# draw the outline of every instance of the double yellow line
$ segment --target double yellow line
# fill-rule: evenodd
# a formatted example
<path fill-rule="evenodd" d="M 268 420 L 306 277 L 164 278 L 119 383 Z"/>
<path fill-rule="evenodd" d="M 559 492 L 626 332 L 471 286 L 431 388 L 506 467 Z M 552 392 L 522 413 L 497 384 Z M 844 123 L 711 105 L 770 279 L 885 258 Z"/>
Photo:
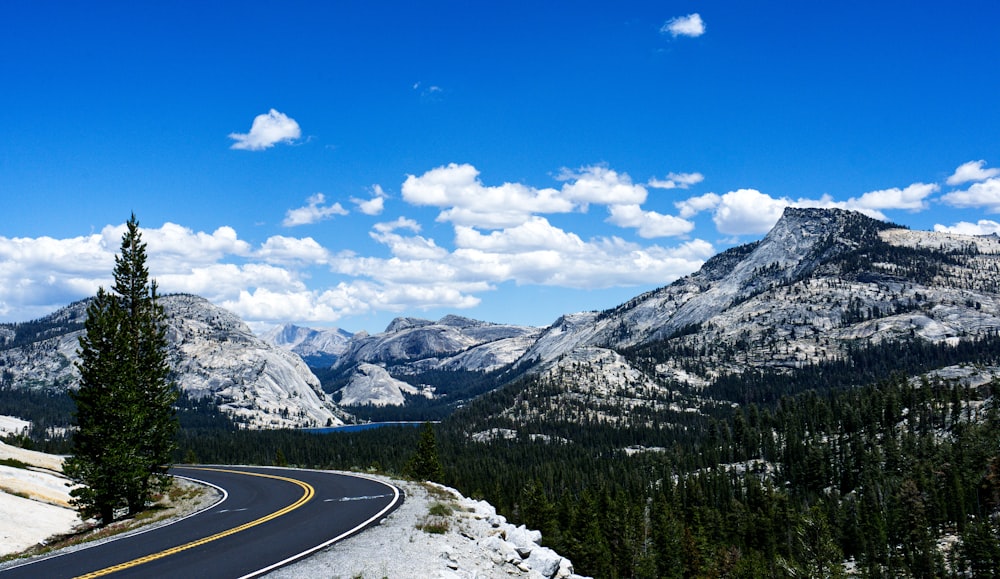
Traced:
<path fill-rule="evenodd" d="M 268 478 L 289 482 L 297 485 L 303 489 L 304 493 L 297 501 L 279 510 L 257 519 L 244 524 L 207 537 L 123 563 L 79 576 L 77 579 L 87 579 L 100 577 L 140 565 L 178 553 L 240 532 L 277 518 L 302 506 L 315 496 L 315 489 L 310 485 L 302 481 L 286 477 L 266 474 L 224 469 L 185 467 L 193 469 L 238 474 Z"/>

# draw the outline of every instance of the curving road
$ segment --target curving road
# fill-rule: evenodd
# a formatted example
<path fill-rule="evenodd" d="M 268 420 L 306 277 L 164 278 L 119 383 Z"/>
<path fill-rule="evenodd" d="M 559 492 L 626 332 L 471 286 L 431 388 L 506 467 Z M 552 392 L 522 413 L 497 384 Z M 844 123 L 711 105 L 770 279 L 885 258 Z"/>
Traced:
<path fill-rule="evenodd" d="M 402 499 L 401 490 L 389 484 L 357 475 L 319 471 L 259 467 L 203 466 L 173 468 L 170 473 L 216 486 L 224 492 L 224 499 L 209 508 L 165 526 L 75 551 L 44 558 L 0 571 L 0 578 L 31 577 L 181 577 L 188 579 L 195 577 L 255 577 L 305 556 L 374 524 L 398 506 Z"/>

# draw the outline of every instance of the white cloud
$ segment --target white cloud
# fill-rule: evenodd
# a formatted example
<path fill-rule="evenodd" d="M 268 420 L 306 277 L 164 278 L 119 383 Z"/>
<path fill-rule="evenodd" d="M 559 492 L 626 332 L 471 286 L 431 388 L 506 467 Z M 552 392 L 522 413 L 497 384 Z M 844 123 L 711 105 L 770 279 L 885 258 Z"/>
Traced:
<path fill-rule="evenodd" d="M 585 205 L 592 203 L 608 205 L 621 204 L 643 204 L 647 197 L 647 190 L 642 186 L 633 184 L 630 177 L 624 173 L 620 174 L 604 166 L 594 165 L 574 171 L 563 169 L 558 179 L 565 182 L 561 192 L 564 197 L 576 203 Z"/>
<path fill-rule="evenodd" d="M 694 223 L 682 218 L 651 211 L 643 211 L 639 205 L 613 205 L 609 207 L 610 216 L 607 221 L 620 227 L 636 228 L 640 237 L 647 238 L 665 237 L 683 235 L 694 229 Z"/>
<path fill-rule="evenodd" d="M 328 206 L 324 206 L 325 201 L 325 196 L 321 193 L 317 193 L 307 198 L 307 205 L 303 207 L 288 210 L 283 221 L 283 226 L 290 227 L 316 223 L 323 220 L 329 219 L 336 215 L 347 215 L 348 211 L 343 208 L 339 202 Z"/>
<path fill-rule="evenodd" d="M 517 225 L 526 221 L 534 213 L 564 213 L 574 210 L 574 204 L 555 189 L 537 189 L 520 184 L 508 183 L 498 186 L 486 186 L 478 179 L 479 172 L 473 165 L 452 163 L 429 171 L 420 176 L 408 175 L 402 186 L 402 196 L 406 202 L 416 205 L 443 208 L 437 220 L 463 225 L 497 228 Z"/>
<path fill-rule="evenodd" d="M 947 179 L 946 183 L 953 186 L 972 181 L 982 181 L 1000 175 L 1000 169 L 994 168 L 984 170 L 985 160 L 978 161 L 971 161 L 959 166 L 951 176 Z"/>
<path fill-rule="evenodd" d="M 211 264 L 228 255 L 245 256 L 251 252 L 250 244 L 239 239 L 235 230 L 227 226 L 219 227 L 213 233 L 195 232 L 187 227 L 168 222 L 159 228 L 141 228 L 142 239 L 147 245 L 149 253 L 149 265 L 151 270 L 165 274 L 188 270 L 191 266 Z M 125 225 L 106 229 L 105 236 L 119 240 L 114 247 L 115 253 L 119 249 L 121 237 L 125 230 Z"/>
<path fill-rule="evenodd" d="M 419 231 L 419 226 L 411 220 L 401 218 L 395 222 L 390 223 L 378 224 L 370 234 L 373 239 L 387 246 L 395 257 L 411 260 L 433 260 L 442 259 L 447 256 L 447 250 L 438 246 L 433 240 L 419 236 L 404 236 L 394 232 L 398 229 L 410 229 L 414 231 Z"/>
<path fill-rule="evenodd" d="M 406 229 L 418 233 L 420 232 L 422 228 L 418 222 L 412 219 L 403 217 L 399 217 L 395 221 L 378 223 L 373 226 L 376 231 L 382 233 L 388 233 L 400 229 Z"/>
<path fill-rule="evenodd" d="M 375 197 L 367 200 L 359 199 L 351 199 L 357 205 L 360 212 L 367 215 L 374 216 L 380 215 L 384 210 L 384 197 Z"/>
<path fill-rule="evenodd" d="M 661 189 L 687 189 L 691 186 L 704 181 L 704 176 L 700 173 L 674 173 L 672 172 L 668 174 L 666 179 L 651 179 L 647 184 L 649 187 Z"/>
<path fill-rule="evenodd" d="M 934 225 L 934 231 L 957 234 L 978 236 L 981 235 L 1000 235 L 1000 223 L 989 220 L 980 220 L 976 223 L 964 222 L 959 222 L 951 226 L 947 226 L 939 224 Z"/>
<path fill-rule="evenodd" d="M 249 133 L 230 133 L 229 138 L 235 141 L 231 146 L 232 149 L 257 151 L 272 147 L 278 143 L 290 143 L 301 137 L 301 129 L 295 120 L 272 108 L 268 113 L 259 115 L 254 119 Z"/>
<path fill-rule="evenodd" d="M 451 163 L 428 171 L 421 176 L 409 175 L 402 186 L 403 200 L 414 205 L 442 208 L 437 220 L 466 226 L 496 229 L 515 227 L 528 221 L 535 215 L 585 211 L 589 204 L 618 205 L 637 205 L 645 202 L 648 192 L 644 186 L 633 183 L 627 174 L 617 172 L 602 165 L 586 166 L 574 171 L 563 169 L 556 178 L 564 183 L 561 188 L 537 188 L 519 183 L 507 183 L 497 186 L 485 186 L 479 178 L 479 171 L 472 165 Z"/>
<path fill-rule="evenodd" d="M 586 241 L 577 235 L 553 226 L 543 218 L 537 217 L 518 227 L 483 234 L 470 227 L 456 227 L 456 248 L 451 261 L 457 268 L 496 282 L 513 281 L 518 284 L 536 284 L 580 288 L 601 288 L 641 284 L 665 284 L 695 269 L 714 252 L 711 245 L 698 239 L 676 248 L 645 247 L 616 238 L 602 238 Z"/>
<path fill-rule="evenodd" d="M 990 213 L 1000 213 L 1000 178 L 994 177 L 982 182 L 973 184 L 966 191 L 955 191 L 942 196 L 941 200 L 949 205 L 966 208 L 975 207 L 985 207 Z"/>
<path fill-rule="evenodd" d="M 690 218 L 704 211 L 713 209 L 719 205 L 722 200 L 721 196 L 714 193 L 707 193 L 700 196 L 692 197 L 682 201 L 676 202 L 675 205 L 678 209 L 681 217 L 686 218 Z"/>
<path fill-rule="evenodd" d="M 662 33 L 669 33 L 675 38 L 679 36 L 694 37 L 698 37 L 705 33 L 705 25 L 702 19 L 698 13 L 694 13 L 685 16 L 672 18 L 665 23 L 660 29 Z"/>
<path fill-rule="evenodd" d="M 110 287 L 115 254 L 119 251 L 124 225 L 108 225 L 99 234 L 65 239 L 55 239 L 48 237 L 11 239 L 0 237 L 0 302 L 12 307 L 30 310 L 36 307 L 59 306 L 94 294 L 99 286 Z M 141 228 L 142 239 L 147 245 L 148 264 L 153 278 L 157 279 L 163 291 L 188 291 L 181 287 L 173 287 L 165 280 L 171 276 L 188 274 L 192 269 L 213 264 L 227 255 L 244 256 L 250 253 L 250 245 L 239 239 L 231 227 L 221 227 L 212 233 L 198 232 L 169 222 L 158 228 Z"/>
<path fill-rule="evenodd" d="M 459 248 L 480 250 L 497 253 L 508 253 L 512 254 L 542 250 L 559 250 L 563 252 L 581 251 L 585 246 L 583 240 L 578 236 L 553 226 L 545 218 L 535 217 L 516 227 L 492 232 L 485 236 L 471 227 L 459 226 L 455 228 L 455 245 Z"/>
<path fill-rule="evenodd" d="M 914 212 L 924 210 L 928 207 L 927 198 L 940 189 L 936 184 L 915 183 L 905 188 L 894 188 L 869 192 L 846 201 L 835 201 L 830 195 L 824 195 L 818 199 L 801 198 L 794 200 L 786 197 L 776 198 L 754 189 L 742 189 L 720 196 L 714 193 L 689 198 L 675 203 L 681 218 L 689 219 L 704 211 L 712 211 L 713 219 L 719 232 L 731 236 L 762 234 L 768 232 L 780 218 L 785 208 L 789 206 L 802 207 L 835 208 L 858 211 L 877 219 L 887 219 L 881 210 L 900 209 Z"/>
<path fill-rule="evenodd" d="M 218 263 L 205 266 L 193 267 L 187 271 L 163 275 L 154 275 L 164 292 L 178 292 L 199 295 L 217 303 L 236 295 L 248 288 L 263 288 L 286 291 L 292 289 L 300 291 L 305 289 L 305 285 L 296 272 L 292 270 L 267 264 L 253 263 L 239 265 L 232 263 Z"/>
<path fill-rule="evenodd" d="M 279 236 L 269 237 L 253 255 L 269 263 L 288 264 L 324 264 L 328 262 L 331 253 L 311 237 L 301 238 Z"/>
<path fill-rule="evenodd" d="M 363 199 L 353 198 L 350 200 L 357 205 L 359 211 L 364 214 L 372 216 L 380 215 L 384 209 L 385 199 L 387 196 L 380 185 L 377 184 L 372 187 L 372 192 L 373 196 L 368 200 Z"/>
<path fill-rule="evenodd" d="M 46 314 L 56 308 L 95 293 L 99 286 L 109 287 L 112 283 L 111 272 L 114 266 L 114 251 L 121 240 L 110 239 L 101 233 L 87 236 L 64 239 L 55 239 L 50 237 L 28 238 L 12 238 L 0 237 L 0 316 L 16 315 L 20 321 Z"/>
<path fill-rule="evenodd" d="M 868 209 L 877 210 L 896 209 L 914 211 L 920 211 L 927 208 L 926 198 L 939 190 L 939 186 L 935 184 L 914 183 L 904 189 L 894 188 L 869 192 L 864 194 L 859 198 L 851 198 L 845 204 L 848 208 L 857 209 Z"/>
<path fill-rule="evenodd" d="M 791 200 L 784 198 L 777 199 L 753 189 L 741 189 L 726 194 L 722 196 L 712 218 L 719 232 L 729 235 L 761 234 L 768 232 L 780 218 L 785 207 L 794 204 Z"/>

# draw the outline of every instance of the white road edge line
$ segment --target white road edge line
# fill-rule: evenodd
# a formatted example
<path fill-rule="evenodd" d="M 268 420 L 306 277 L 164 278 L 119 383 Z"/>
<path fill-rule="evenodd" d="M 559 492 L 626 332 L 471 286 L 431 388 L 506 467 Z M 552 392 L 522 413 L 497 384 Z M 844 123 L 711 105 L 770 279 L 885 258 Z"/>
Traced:
<path fill-rule="evenodd" d="M 353 528 L 321 544 L 266 567 L 240 577 L 239 579 L 248 579 L 259 576 L 316 552 L 351 535 L 369 525 L 380 518 L 394 507 L 399 500 L 400 490 L 395 486 L 384 481 L 364 475 L 339 471 L 314 471 L 355 477 L 379 483 L 388 487 L 393 491 L 393 499 L 386 507 L 370 518 Z M 312 470 L 310 469 L 287 469 L 291 470 Z"/>

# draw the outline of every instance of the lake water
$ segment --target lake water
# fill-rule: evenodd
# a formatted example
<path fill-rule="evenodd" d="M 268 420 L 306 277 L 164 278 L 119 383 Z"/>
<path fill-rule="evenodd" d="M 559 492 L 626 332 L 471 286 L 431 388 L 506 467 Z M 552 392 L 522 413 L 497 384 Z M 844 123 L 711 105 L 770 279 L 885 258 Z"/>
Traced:
<path fill-rule="evenodd" d="M 348 432 L 355 432 L 388 426 L 407 427 L 415 427 L 424 424 L 424 421 L 398 421 L 394 422 L 375 422 L 360 424 L 318 428 L 312 428 L 304 429 L 305 431 L 318 434 L 324 434 Z"/>

